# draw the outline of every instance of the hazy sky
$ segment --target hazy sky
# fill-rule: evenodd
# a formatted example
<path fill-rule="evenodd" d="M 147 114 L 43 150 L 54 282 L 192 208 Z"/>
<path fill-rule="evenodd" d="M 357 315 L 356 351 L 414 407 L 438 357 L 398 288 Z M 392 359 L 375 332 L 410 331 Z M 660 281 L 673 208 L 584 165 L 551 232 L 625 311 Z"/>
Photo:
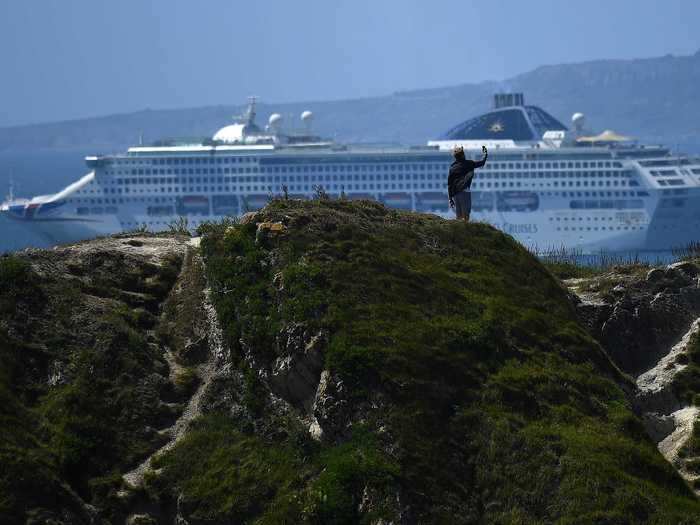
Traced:
<path fill-rule="evenodd" d="M 244 102 L 247 95 L 256 94 L 268 102 L 356 97 L 384 94 L 399 90 L 503 79 L 541 65 L 604 58 L 630 58 L 693 53 L 700 48 L 700 2 L 693 0 L 587 0 L 579 3 L 566 0 L 491 0 L 485 1 L 371 0 L 0 0 L 0 126 L 85 117 L 150 108 L 173 108 Z"/>

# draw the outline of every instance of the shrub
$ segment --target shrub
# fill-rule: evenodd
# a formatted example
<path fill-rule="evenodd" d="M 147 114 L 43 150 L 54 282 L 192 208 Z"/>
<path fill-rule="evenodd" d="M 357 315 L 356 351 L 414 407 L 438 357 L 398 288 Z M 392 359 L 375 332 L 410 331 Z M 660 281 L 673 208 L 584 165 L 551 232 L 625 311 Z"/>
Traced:
<path fill-rule="evenodd" d="M 178 218 L 172 221 L 168 225 L 168 231 L 172 234 L 174 234 L 190 236 L 189 222 L 187 216 L 179 216 Z"/>
<path fill-rule="evenodd" d="M 162 501 L 177 498 L 187 506 L 189 517 L 198 520 L 221 522 L 251 522 L 256 518 L 267 520 L 265 515 L 274 514 L 280 519 L 281 510 L 285 510 L 287 523 L 293 523 L 300 512 L 300 502 L 295 498 L 300 478 L 307 469 L 294 450 L 284 445 L 273 446 L 253 436 L 240 433 L 230 419 L 220 415 L 210 415 L 199 420 L 176 448 L 157 458 L 154 464 L 155 468 L 163 469 L 161 476 L 148 478 L 147 488 L 153 497 Z M 283 518 L 276 523 L 284 523 Z"/>
<path fill-rule="evenodd" d="M 175 377 L 174 382 L 176 391 L 183 397 L 191 395 L 196 389 L 200 381 L 196 370 L 192 367 L 187 367 L 178 371 Z"/>
<path fill-rule="evenodd" d="M 38 284 L 38 277 L 32 270 L 28 262 L 14 255 L 0 256 L 0 313 L 12 313 L 15 309 L 20 299 L 30 302 L 41 302 L 41 293 Z"/>

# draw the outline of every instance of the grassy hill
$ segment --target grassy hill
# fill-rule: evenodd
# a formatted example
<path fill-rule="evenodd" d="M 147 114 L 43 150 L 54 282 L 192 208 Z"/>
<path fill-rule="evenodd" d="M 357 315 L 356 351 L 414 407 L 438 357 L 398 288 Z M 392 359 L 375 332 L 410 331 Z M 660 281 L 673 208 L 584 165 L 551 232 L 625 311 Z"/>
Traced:
<path fill-rule="evenodd" d="M 0 259 L 0 291 L 0 307 L 12 313 L 0 322 L 0 353 L 3 365 L 0 458 L 15 468 L 0 470 L 0 510 L 22 523 L 28 515 L 49 516 L 56 523 L 80 522 L 79 516 L 90 515 L 98 522 L 116 522 L 139 513 L 139 523 L 172 523 L 180 517 L 190 523 L 508 523 L 700 523 L 700 503 L 657 450 L 629 406 L 632 385 L 581 326 L 563 285 L 516 241 L 492 227 L 391 210 L 371 202 L 278 200 L 243 220 L 203 226 L 200 248 L 224 345 L 208 346 L 210 371 L 197 393 L 201 413 L 174 446 L 155 456 L 142 487 L 126 487 L 119 477 L 163 444 L 153 431 L 177 415 L 191 389 L 176 391 L 167 369 L 204 349 L 182 317 L 202 291 L 188 285 L 189 266 L 182 241 L 157 238 L 100 240 L 57 251 L 38 251 Z M 62 497 L 46 498 L 34 486 L 63 487 Z M 60 362 L 61 379 L 48 381 L 54 361 Z M 54 325 L 58 338 L 42 340 Z M 161 255 L 152 260 L 156 241 Z M 173 294 L 184 302 L 173 305 Z"/>
<path fill-rule="evenodd" d="M 246 379 L 251 425 L 241 432 L 242 419 L 225 412 L 212 416 L 161 461 L 160 490 L 192 501 L 192 515 L 223 522 L 232 518 L 263 523 L 308 521 L 345 523 L 372 522 L 380 518 L 405 523 L 549 523 L 696 523 L 700 505 L 646 437 L 625 396 L 626 380 L 577 322 L 564 288 L 537 260 L 509 237 L 488 226 L 391 211 L 372 203 L 276 201 L 245 224 L 223 224 L 204 228 L 202 246 L 219 315 L 237 367 Z M 313 406 L 292 395 L 279 394 L 295 408 L 282 417 L 274 399 L 274 371 L 281 359 L 301 359 L 305 346 L 291 350 L 280 335 L 301 324 L 307 334 L 324 334 L 322 392 L 316 391 Z M 302 427 L 311 420 L 322 426 L 320 441 L 310 440 Z M 244 483 L 258 491 L 234 497 Z M 277 221 L 284 226 L 280 233 L 266 227 Z"/>

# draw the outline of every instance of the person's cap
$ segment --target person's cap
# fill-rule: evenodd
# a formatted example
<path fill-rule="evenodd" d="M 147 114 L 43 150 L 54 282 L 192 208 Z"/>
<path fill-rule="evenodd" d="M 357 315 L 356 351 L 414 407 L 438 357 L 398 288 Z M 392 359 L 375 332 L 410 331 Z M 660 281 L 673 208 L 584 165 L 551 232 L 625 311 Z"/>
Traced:
<path fill-rule="evenodd" d="M 453 148 L 453 155 L 455 155 L 455 156 L 464 154 L 464 150 L 463 146 L 459 145 L 455 145 Z"/>

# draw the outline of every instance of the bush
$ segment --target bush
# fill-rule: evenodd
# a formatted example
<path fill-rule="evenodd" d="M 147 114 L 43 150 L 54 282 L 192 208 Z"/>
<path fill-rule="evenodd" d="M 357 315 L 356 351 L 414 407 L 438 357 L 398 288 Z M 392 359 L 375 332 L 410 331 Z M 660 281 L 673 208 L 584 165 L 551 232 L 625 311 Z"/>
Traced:
<path fill-rule="evenodd" d="M 28 262 L 14 255 L 0 256 L 0 313 L 12 314 L 20 300 L 35 303 L 41 301 L 40 290 L 37 282 L 39 277 L 32 270 Z"/>
<path fill-rule="evenodd" d="M 190 231 L 188 218 L 185 216 L 179 216 L 178 218 L 170 222 L 168 225 L 169 232 L 172 234 L 184 235 L 189 236 L 191 235 Z"/>
<path fill-rule="evenodd" d="M 193 394 L 200 382 L 199 376 L 193 367 L 188 367 L 179 370 L 175 377 L 174 381 L 176 392 L 182 397 L 186 397 Z"/>
<path fill-rule="evenodd" d="M 187 508 L 187 518 L 208 521 L 245 523 L 257 518 L 264 522 L 272 514 L 280 518 L 281 509 L 289 513 L 286 522 L 293 523 L 300 512 L 300 502 L 295 498 L 299 480 L 307 469 L 293 450 L 286 446 L 272 446 L 253 436 L 242 434 L 237 430 L 233 421 L 222 415 L 210 415 L 199 420 L 176 447 L 155 460 L 154 467 L 162 470 L 161 476 L 148 478 L 147 489 L 154 498 L 162 502 L 180 497 L 181 504 Z M 283 519 L 271 523 L 284 523 Z"/>
<path fill-rule="evenodd" d="M 400 474 L 400 468 L 398 464 L 387 459 L 380 450 L 375 436 L 361 427 L 355 429 L 353 436 L 349 441 L 338 446 L 330 448 L 321 453 L 317 461 L 321 472 L 310 487 L 311 498 L 309 511 L 319 523 L 350 524 L 361 522 L 371 522 L 375 519 L 396 520 L 399 516 L 394 516 L 390 507 L 378 508 L 364 516 L 359 513 L 360 498 L 366 489 L 381 494 L 388 502 L 396 495 L 392 492 Z"/>

